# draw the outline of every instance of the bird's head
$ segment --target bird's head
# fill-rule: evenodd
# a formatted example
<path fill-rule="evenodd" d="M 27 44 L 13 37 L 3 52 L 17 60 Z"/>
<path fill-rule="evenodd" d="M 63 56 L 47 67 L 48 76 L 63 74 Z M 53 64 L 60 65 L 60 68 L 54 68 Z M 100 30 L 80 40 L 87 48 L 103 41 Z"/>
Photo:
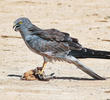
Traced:
<path fill-rule="evenodd" d="M 31 25 L 33 24 L 31 22 L 28 18 L 24 17 L 20 17 L 22 18 L 18 18 L 18 19 L 14 21 L 13 29 L 16 31 L 20 31 L 22 27 L 23 28 L 27 28 Z"/>

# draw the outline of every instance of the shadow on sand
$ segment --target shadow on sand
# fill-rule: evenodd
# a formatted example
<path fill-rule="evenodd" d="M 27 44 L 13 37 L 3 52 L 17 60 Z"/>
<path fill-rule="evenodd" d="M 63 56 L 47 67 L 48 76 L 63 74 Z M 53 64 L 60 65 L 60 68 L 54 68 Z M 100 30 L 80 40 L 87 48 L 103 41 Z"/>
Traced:
<path fill-rule="evenodd" d="M 52 79 L 65 80 L 83 80 L 92 81 L 97 79 L 85 78 L 73 77 L 58 77 L 56 76 Z M 22 76 L 23 75 L 10 74 L 6 76 L 11 77 L 17 77 L 21 78 Z M 110 79 L 110 77 L 105 78 L 108 79 Z"/>

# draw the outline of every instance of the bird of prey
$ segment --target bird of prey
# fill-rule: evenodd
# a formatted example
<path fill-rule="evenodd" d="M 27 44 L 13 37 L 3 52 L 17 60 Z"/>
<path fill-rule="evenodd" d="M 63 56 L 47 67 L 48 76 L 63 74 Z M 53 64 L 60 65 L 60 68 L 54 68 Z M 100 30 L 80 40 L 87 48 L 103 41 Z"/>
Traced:
<path fill-rule="evenodd" d="M 44 61 L 42 67 L 38 70 L 37 71 L 37 75 L 42 76 L 43 76 L 44 72 L 44 69 L 47 63 L 47 62 L 58 61 L 65 61 L 69 63 L 74 64 L 80 69 L 92 77 L 96 79 L 101 80 L 105 79 L 94 72 L 81 63 L 77 58 L 97 58 L 110 59 L 110 52 L 108 51 L 103 51 L 95 50 L 83 47 L 82 46 L 78 41 L 76 38 L 70 37 L 70 35 L 68 33 L 59 31 L 60 30 L 54 29 L 42 29 L 38 27 L 33 24 L 32 23 L 29 19 L 25 17 L 21 17 L 14 21 L 14 25 L 13 27 L 15 31 L 19 31 L 20 32 L 23 39 L 25 43 L 29 49 L 36 53 L 40 55 L 44 58 Z"/>

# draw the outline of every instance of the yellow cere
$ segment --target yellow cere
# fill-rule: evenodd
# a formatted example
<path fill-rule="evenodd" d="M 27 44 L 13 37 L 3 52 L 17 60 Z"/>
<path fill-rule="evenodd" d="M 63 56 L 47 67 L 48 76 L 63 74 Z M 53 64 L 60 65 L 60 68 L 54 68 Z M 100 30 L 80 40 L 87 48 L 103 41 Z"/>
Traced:
<path fill-rule="evenodd" d="M 23 22 L 19 22 L 19 24 L 23 24 Z"/>

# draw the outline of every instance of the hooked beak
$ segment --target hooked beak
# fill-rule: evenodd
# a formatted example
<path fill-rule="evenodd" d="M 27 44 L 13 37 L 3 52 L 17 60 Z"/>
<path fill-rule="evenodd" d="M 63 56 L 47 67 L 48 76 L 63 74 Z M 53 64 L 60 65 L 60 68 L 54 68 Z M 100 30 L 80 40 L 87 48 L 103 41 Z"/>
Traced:
<path fill-rule="evenodd" d="M 20 25 L 16 24 L 14 26 L 13 24 L 13 29 L 16 31 L 18 31 L 19 26 Z"/>

